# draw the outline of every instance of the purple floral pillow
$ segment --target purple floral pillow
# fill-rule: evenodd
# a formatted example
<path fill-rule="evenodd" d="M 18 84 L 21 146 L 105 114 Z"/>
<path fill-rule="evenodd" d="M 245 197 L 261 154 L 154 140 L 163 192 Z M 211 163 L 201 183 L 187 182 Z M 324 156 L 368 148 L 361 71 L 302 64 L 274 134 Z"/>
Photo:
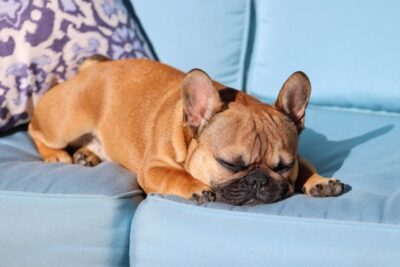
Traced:
<path fill-rule="evenodd" d="M 0 0 L 0 133 L 8 130 L 19 124 L 28 122 L 34 107 L 41 95 L 54 85 L 67 79 L 76 73 L 77 68 L 84 58 L 97 54 L 104 55 L 114 59 L 152 57 L 149 49 L 135 22 L 130 16 L 121 0 L 9 0 Z"/>

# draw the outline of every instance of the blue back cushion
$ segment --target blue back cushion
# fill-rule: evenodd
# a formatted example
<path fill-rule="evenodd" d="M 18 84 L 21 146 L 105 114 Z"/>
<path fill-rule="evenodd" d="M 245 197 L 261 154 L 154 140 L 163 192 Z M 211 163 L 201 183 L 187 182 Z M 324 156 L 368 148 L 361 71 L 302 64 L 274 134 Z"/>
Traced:
<path fill-rule="evenodd" d="M 212 78 L 234 88 L 242 88 L 245 59 L 247 47 L 249 22 L 250 18 L 250 0 L 172 0 L 131 0 L 137 15 L 152 44 L 155 51 L 161 61 L 185 71 L 195 68 L 200 68 L 208 72 Z"/>
<path fill-rule="evenodd" d="M 315 0 L 288 0 L 284 1 L 272 0 L 260 0 L 256 2 L 257 16 L 256 38 L 247 85 L 248 91 L 267 100 L 274 99 L 285 80 L 294 71 L 301 70 L 307 73 L 311 81 L 313 90 L 311 102 L 315 104 L 362 108 L 400 112 L 400 1 L 392 0 L 379 1 L 373 0 L 366 2 L 359 0 L 348 1 L 344 0 L 329 0 L 325 1 Z"/>

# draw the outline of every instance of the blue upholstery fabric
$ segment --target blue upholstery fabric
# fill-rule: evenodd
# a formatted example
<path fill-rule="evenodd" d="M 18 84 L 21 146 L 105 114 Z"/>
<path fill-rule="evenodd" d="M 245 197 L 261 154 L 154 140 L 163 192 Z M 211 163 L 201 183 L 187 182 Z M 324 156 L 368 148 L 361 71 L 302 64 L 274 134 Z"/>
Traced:
<path fill-rule="evenodd" d="M 44 164 L 40 158 L 33 143 L 26 132 L 18 132 L 12 135 L 0 138 L 0 190 L 7 191 L 13 191 L 54 194 L 93 194 L 111 196 L 118 196 L 138 189 L 135 175 L 115 163 L 109 162 L 105 162 L 92 168 L 84 167 L 77 165 L 59 164 Z"/>
<path fill-rule="evenodd" d="M 311 102 L 315 104 L 346 107 L 355 107 L 368 109 L 392 111 L 400 112 L 400 79 L 398 73 L 400 66 L 400 37 L 398 33 L 400 2 L 395 0 L 344 1 L 292 0 L 284 1 L 261 0 L 256 1 L 257 21 L 256 38 L 248 80 L 247 88 L 252 94 L 263 97 L 274 98 L 288 76 L 295 71 L 301 70 L 309 75 L 313 88 Z"/>
<path fill-rule="evenodd" d="M 65 266 L 77 267 L 98 266 L 108 267 L 113 266 L 129 267 L 129 237 L 131 221 L 137 205 L 143 198 L 142 192 L 138 189 L 135 176 L 117 165 L 110 163 L 103 163 L 93 168 L 87 168 L 78 166 L 61 164 L 48 164 L 41 162 L 26 132 L 18 132 L 12 135 L 0 137 L 0 266 L 40 266 L 44 267 Z"/>
<path fill-rule="evenodd" d="M 248 36 L 250 21 L 250 0 L 193 0 L 189 1 L 185 0 L 131 0 L 142 25 L 154 47 L 156 53 L 161 61 L 185 71 L 195 68 L 200 68 L 206 71 L 215 79 L 229 86 L 239 88 L 243 87 L 243 77 L 245 65 L 245 57 L 247 52 Z"/>
<path fill-rule="evenodd" d="M 310 198 L 300 193 L 278 203 L 248 207 L 238 207 L 216 203 L 197 206 L 190 202 L 171 196 L 150 196 L 139 206 L 132 227 L 141 231 L 132 234 L 131 262 L 136 266 L 164 266 L 165 262 L 173 263 L 173 266 L 328 266 L 398 266 L 398 252 L 400 248 L 400 167 L 398 163 L 400 159 L 400 116 L 380 113 L 348 111 L 333 109 L 310 107 L 306 116 L 307 129 L 302 133 L 300 154 L 315 163 L 321 174 L 329 177 L 334 176 L 351 186 L 351 190 L 343 195 L 335 198 Z"/>

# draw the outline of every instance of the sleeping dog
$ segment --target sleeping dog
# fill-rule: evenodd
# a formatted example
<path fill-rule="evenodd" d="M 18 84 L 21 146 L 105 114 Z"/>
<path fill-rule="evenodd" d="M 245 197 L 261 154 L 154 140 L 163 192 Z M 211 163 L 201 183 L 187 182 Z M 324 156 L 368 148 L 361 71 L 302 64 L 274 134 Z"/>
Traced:
<path fill-rule="evenodd" d="M 283 85 L 274 105 L 268 105 L 243 92 L 229 88 L 211 79 L 204 71 L 197 69 L 184 73 L 168 65 L 145 59 L 134 59 L 111 61 L 95 58 L 87 61 L 76 76 L 56 86 L 42 97 L 38 103 L 28 129 L 43 160 L 49 162 L 77 163 L 91 167 L 105 160 L 114 161 L 138 175 L 138 183 L 146 193 L 173 194 L 202 203 L 215 200 L 238 205 L 274 202 L 287 197 L 297 190 L 314 197 L 326 197 L 340 195 L 344 186 L 338 179 L 321 177 L 311 163 L 297 155 L 299 136 L 304 127 L 304 118 L 311 91 L 310 79 L 302 72 L 293 73 Z M 68 145 L 79 146 L 72 156 L 65 151 Z"/>

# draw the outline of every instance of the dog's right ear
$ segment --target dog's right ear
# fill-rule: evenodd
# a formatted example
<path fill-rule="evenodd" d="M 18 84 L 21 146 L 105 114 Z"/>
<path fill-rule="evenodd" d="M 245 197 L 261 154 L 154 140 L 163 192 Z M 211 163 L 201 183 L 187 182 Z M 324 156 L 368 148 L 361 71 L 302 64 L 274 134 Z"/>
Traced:
<path fill-rule="evenodd" d="M 183 105 L 184 119 L 185 124 L 195 129 L 198 135 L 202 129 L 213 116 L 223 107 L 217 89 L 215 88 L 211 79 L 205 72 L 199 69 L 193 69 L 186 74 L 183 80 L 181 89 Z"/>
<path fill-rule="evenodd" d="M 299 71 L 292 74 L 286 81 L 280 91 L 278 98 L 275 103 L 274 107 L 289 117 L 295 124 L 299 132 L 300 133 L 304 127 L 304 119 L 306 108 L 308 104 L 311 92 L 311 85 L 307 75 Z"/>

